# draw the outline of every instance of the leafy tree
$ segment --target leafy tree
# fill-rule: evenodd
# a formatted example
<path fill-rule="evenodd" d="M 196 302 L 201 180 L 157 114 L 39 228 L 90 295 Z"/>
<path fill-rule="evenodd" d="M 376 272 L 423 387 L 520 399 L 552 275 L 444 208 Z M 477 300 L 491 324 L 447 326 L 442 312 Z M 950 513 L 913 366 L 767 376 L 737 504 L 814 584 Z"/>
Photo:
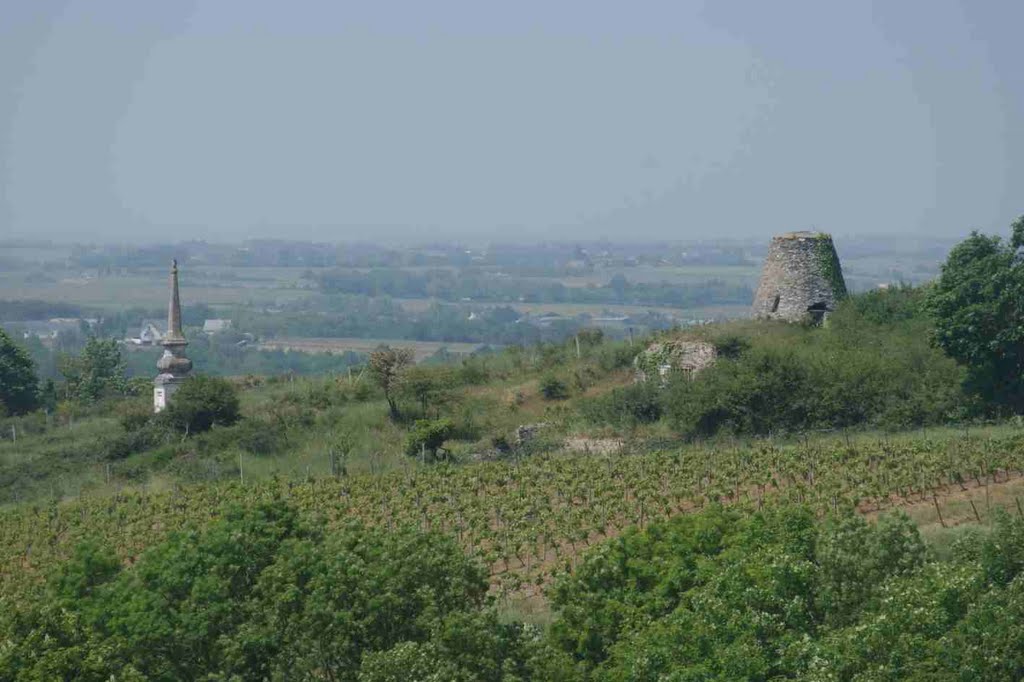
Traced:
<path fill-rule="evenodd" d="M 413 363 L 414 356 L 411 349 L 394 348 L 384 345 L 371 353 L 369 359 L 369 370 L 374 380 L 382 390 L 387 401 L 392 419 L 397 420 L 401 418 L 397 402 L 397 398 L 401 381 L 405 372 Z"/>
<path fill-rule="evenodd" d="M 42 386 L 39 397 L 41 406 L 45 409 L 51 412 L 55 410 L 59 401 L 56 384 L 53 379 L 46 379 Z"/>
<path fill-rule="evenodd" d="M 537 635 L 516 624 L 503 624 L 485 605 L 488 574 L 447 536 L 400 529 L 384 533 L 352 524 L 325 535 L 280 499 L 248 507 L 229 507 L 208 527 L 177 532 L 126 568 L 99 547 L 86 544 L 50 582 L 44 600 L 0 616 L 0 679 L 25 680 L 78 679 L 99 682 L 107 680 L 262 679 L 329 680 L 451 680 L 509 682 L 537 679 L 530 670 L 546 651 Z"/>
<path fill-rule="evenodd" d="M 415 422 L 407 440 L 406 453 L 410 456 L 418 456 L 423 452 L 427 453 L 432 461 L 436 459 L 439 451 L 442 451 L 444 442 L 452 437 L 454 430 L 454 426 L 451 420 L 446 417 L 434 420 L 422 419 Z"/>
<path fill-rule="evenodd" d="M 970 388 L 989 400 L 1019 413 L 1024 411 L 1024 259 L 1019 252 L 1024 245 L 1024 215 L 1012 224 L 1012 238 L 1007 243 L 996 236 L 987 236 L 975 232 L 951 251 L 938 279 L 928 294 L 927 307 L 934 319 L 934 342 L 950 356 L 968 368 Z"/>
<path fill-rule="evenodd" d="M 223 378 L 198 375 L 186 379 L 172 396 L 167 407 L 161 414 L 163 420 L 177 430 L 187 435 L 209 430 L 213 425 L 230 426 L 240 419 L 240 404 L 237 390 L 230 382 Z"/>
<path fill-rule="evenodd" d="M 5 412 L 17 415 L 33 410 L 38 406 L 38 382 L 33 361 L 26 350 L 15 344 L 4 330 L 0 328 L 0 416 Z"/>
<path fill-rule="evenodd" d="M 913 618 L 914 605 L 904 602 L 890 608 L 879 596 L 892 581 L 913 581 L 926 556 L 915 526 L 905 517 L 888 518 L 871 527 L 862 517 L 852 515 L 820 526 L 810 510 L 793 507 L 747 515 L 715 507 L 701 514 L 679 516 L 641 531 L 632 530 L 589 555 L 576 573 L 557 582 L 552 596 L 559 615 L 552 628 L 553 640 L 593 672 L 591 679 L 617 681 L 772 679 L 796 678 L 822 658 L 835 665 L 816 645 L 828 625 L 857 624 L 860 613 L 881 607 L 890 617 Z M 871 662 L 878 652 L 868 650 L 843 654 L 858 665 Z M 920 597 L 921 591 L 908 590 L 908 597 Z"/>
<path fill-rule="evenodd" d="M 125 364 L 115 339 L 102 340 L 95 337 L 90 337 L 81 353 L 77 357 L 69 356 L 62 359 L 61 371 L 66 381 L 69 394 L 84 403 L 89 403 L 111 395 L 125 395 L 128 386 L 125 374 Z"/>
<path fill-rule="evenodd" d="M 421 413 L 427 415 L 429 407 L 434 407 L 435 414 L 439 412 L 441 407 L 451 401 L 456 383 L 456 374 L 450 367 L 444 366 L 431 367 L 421 366 L 412 366 L 405 371 L 400 382 L 400 391 L 410 399 L 415 401 L 420 405 Z"/>

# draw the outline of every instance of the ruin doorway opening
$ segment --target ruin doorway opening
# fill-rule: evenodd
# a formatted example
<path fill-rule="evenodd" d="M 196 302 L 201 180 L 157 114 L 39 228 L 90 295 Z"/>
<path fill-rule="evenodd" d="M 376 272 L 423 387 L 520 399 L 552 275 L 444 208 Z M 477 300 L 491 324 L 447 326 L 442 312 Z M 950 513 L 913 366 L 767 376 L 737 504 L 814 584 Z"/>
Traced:
<path fill-rule="evenodd" d="M 813 323 L 820 324 L 825 318 L 829 310 L 827 304 L 824 302 L 816 302 L 807 308 L 807 311 Z"/>

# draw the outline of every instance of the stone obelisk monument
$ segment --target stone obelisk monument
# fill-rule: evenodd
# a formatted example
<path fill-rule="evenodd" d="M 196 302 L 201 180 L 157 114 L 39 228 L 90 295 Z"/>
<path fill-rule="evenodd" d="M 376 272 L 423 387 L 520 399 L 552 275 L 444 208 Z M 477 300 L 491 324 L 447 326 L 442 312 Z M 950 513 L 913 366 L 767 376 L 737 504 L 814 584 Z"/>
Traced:
<path fill-rule="evenodd" d="M 182 332 L 177 260 L 173 260 L 170 277 L 170 298 L 168 312 L 167 332 L 162 342 L 165 351 L 156 364 L 160 372 L 154 381 L 154 411 L 158 413 L 166 407 L 172 395 L 179 387 L 192 367 L 192 362 L 185 356 L 185 348 L 188 343 Z"/>

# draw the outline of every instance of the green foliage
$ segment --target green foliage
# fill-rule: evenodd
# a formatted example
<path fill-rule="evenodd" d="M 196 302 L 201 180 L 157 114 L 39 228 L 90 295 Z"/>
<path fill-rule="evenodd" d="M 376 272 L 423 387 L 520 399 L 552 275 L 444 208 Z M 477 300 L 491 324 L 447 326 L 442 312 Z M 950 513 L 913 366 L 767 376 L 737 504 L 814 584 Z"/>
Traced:
<path fill-rule="evenodd" d="M 541 394 L 545 400 L 563 400 L 568 398 L 570 394 L 568 385 L 563 379 L 553 374 L 549 374 L 541 378 L 539 389 Z"/>
<path fill-rule="evenodd" d="M 839 259 L 831 235 L 823 235 L 816 240 L 817 256 L 822 273 L 833 289 L 833 294 L 836 300 L 840 300 L 846 297 L 847 290 L 843 276 Z"/>
<path fill-rule="evenodd" d="M 397 401 L 401 383 L 405 373 L 413 364 L 414 358 L 412 350 L 408 349 L 394 348 L 384 345 L 377 349 L 370 355 L 368 367 L 371 377 L 381 389 L 388 404 L 392 420 L 398 420 L 401 416 Z"/>
<path fill-rule="evenodd" d="M 799 431 L 808 428 L 815 406 L 813 402 L 813 379 L 808 368 L 795 353 L 783 350 L 758 349 L 750 352 L 737 361 L 724 360 L 704 372 L 694 382 L 683 377 L 673 382 L 667 400 L 669 409 L 680 429 L 687 433 L 708 435 L 724 430 L 738 433 L 767 434 L 784 430 Z"/>
<path fill-rule="evenodd" d="M 140 430 L 147 426 L 154 418 L 153 408 L 149 401 L 132 401 L 124 404 L 119 407 L 118 414 L 119 421 L 123 429 L 127 432 L 135 432 Z"/>
<path fill-rule="evenodd" d="M 455 388 L 459 377 L 451 367 L 441 365 L 432 367 L 424 366 L 413 366 L 404 371 L 399 384 L 399 389 L 402 394 L 419 405 L 421 414 L 427 415 L 431 407 L 437 415 L 440 409 L 452 401 Z"/>
<path fill-rule="evenodd" d="M 612 424 L 626 427 L 657 422 L 661 417 L 664 409 L 662 392 L 653 382 L 642 382 L 625 387 L 614 389 L 605 395 L 585 400 L 579 405 L 580 413 L 589 422 L 595 424 Z"/>
<path fill-rule="evenodd" d="M 906 287 L 895 288 L 847 297 L 838 307 L 826 328 L 802 328 L 789 325 L 759 325 L 756 335 L 727 332 L 715 342 L 730 350 L 720 354 L 717 363 L 690 380 L 678 376 L 662 397 L 664 411 L 683 434 L 705 436 L 723 431 L 739 434 L 763 434 L 863 426 L 899 429 L 963 419 L 977 412 L 975 404 L 962 390 L 963 371 L 928 343 L 930 324 L 922 309 L 923 291 Z"/>
<path fill-rule="evenodd" d="M 987 580 L 993 584 L 1008 585 L 1024 572 L 1024 519 L 1001 513 L 996 518 L 994 529 L 980 543 L 978 558 Z"/>
<path fill-rule="evenodd" d="M 883 516 L 876 525 L 866 524 L 861 517 L 847 516 L 831 520 L 819 535 L 815 549 L 816 564 L 819 574 L 818 585 L 815 593 L 816 607 L 822 615 L 822 620 L 831 625 L 843 625 L 854 621 L 859 611 L 889 576 L 909 575 L 922 565 L 925 557 L 925 546 L 912 522 L 904 515 Z"/>
<path fill-rule="evenodd" d="M 999 237 L 982 235 L 975 232 L 951 251 L 939 277 L 928 293 L 927 306 L 934 320 L 934 342 L 951 357 L 968 368 L 970 389 L 989 401 L 1018 413 L 1024 412 L 1024 285 L 1024 261 L 1018 252 L 1024 241 L 1024 216 L 1014 222 L 1012 240 L 1005 244 Z"/>
<path fill-rule="evenodd" d="M 714 339 L 715 350 L 718 357 L 733 360 L 737 359 L 751 347 L 751 343 L 747 339 L 740 335 L 733 333 L 726 333 Z"/>
<path fill-rule="evenodd" d="M 406 455 L 418 457 L 424 454 L 432 461 L 437 460 L 439 451 L 443 451 L 443 443 L 454 436 L 455 430 L 453 422 L 447 418 L 440 418 L 435 420 L 425 419 L 416 420 L 408 436 L 406 443 Z"/>
<path fill-rule="evenodd" d="M 748 515 L 714 508 L 698 515 L 680 517 L 623 535 L 590 554 L 574 576 L 562 578 L 552 592 L 559 615 L 551 630 L 554 642 L 583 663 L 594 681 L 829 679 L 1015 680 L 1024 668 L 1024 638 L 1018 629 L 1024 603 L 1021 580 L 985 582 L 985 563 L 968 557 L 943 563 L 931 558 L 913 524 L 905 517 L 889 515 L 874 525 L 855 515 L 818 522 L 805 509 L 791 508 Z M 987 541 L 990 556 L 1014 563 L 1012 542 Z M 1001 521 L 994 533 L 1020 534 Z"/>
<path fill-rule="evenodd" d="M 33 361 L 26 350 L 15 344 L 8 334 L 0 328 L 0 416 L 7 414 L 18 415 L 35 409 L 39 402 L 38 382 Z"/>
<path fill-rule="evenodd" d="M 852 296 L 842 304 L 841 310 L 850 317 L 850 324 L 856 324 L 861 321 L 874 325 L 891 326 L 919 321 L 926 315 L 925 306 L 927 288 L 915 287 L 902 283 L 882 289 L 875 289 Z M 835 316 L 829 321 L 835 325 Z"/>
<path fill-rule="evenodd" d="M 51 581 L 42 599 L 4 615 L 0 621 L 0 678 L 14 680 L 82 679 L 87 680 L 279 679 L 300 680 L 476 680 L 500 682 L 535 679 L 531 669 L 546 650 L 538 638 L 519 625 L 501 623 L 485 606 L 486 574 L 447 537 L 401 529 L 381 534 L 354 524 L 327 534 L 321 533 L 281 499 L 270 503 L 226 509 L 221 519 L 204 528 L 178 532 L 145 553 L 127 569 L 95 545 L 83 546 Z"/>
<path fill-rule="evenodd" d="M 79 356 L 66 356 L 61 363 L 61 371 L 67 384 L 67 391 L 81 402 L 90 403 L 105 397 L 126 395 L 128 388 L 125 365 L 117 341 L 113 339 L 102 340 L 91 336 Z"/>
<path fill-rule="evenodd" d="M 240 405 L 237 389 L 228 381 L 222 378 L 199 375 L 187 378 L 172 396 L 167 407 L 160 415 L 162 420 L 176 430 L 185 434 L 193 434 L 205 431 L 216 425 L 230 426 L 240 419 Z"/>
<path fill-rule="evenodd" d="M 242 449 L 254 455 L 268 455 L 278 453 L 284 448 L 286 443 L 285 430 L 280 426 L 259 418 L 246 418 L 234 427 L 233 441 Z"/>

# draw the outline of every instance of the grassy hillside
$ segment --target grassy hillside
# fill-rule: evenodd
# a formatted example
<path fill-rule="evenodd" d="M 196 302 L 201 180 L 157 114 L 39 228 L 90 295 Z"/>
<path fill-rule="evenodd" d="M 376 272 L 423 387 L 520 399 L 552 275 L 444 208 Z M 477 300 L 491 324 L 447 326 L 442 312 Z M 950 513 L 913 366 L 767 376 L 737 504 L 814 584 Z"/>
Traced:
<path fill-rule="evenodd" d="M 172 529 L 216 515 L 222 501 L 288 497 L 329 524 L 353 517 L 388 527 L 403 523 L 444 530 L 491 566 L 496 584 L 541 586 L 589 544 L 620 529 L 718 502 L 754 506 L 794 501 L 825 511 L 854 507 L 867 514 L 896 505 L 929 504 L 933 495 L 954 501 L 968 487 L 987 491 L 1019 475 L 1024 449 L 1019 424 L 980 428 L 973 423 L 987 414 L 962 391 L 960 368 L 929 346 L 916 290 L 896 290 L 851 298 L 825 328 L 739 322 L 671 332 L 664 337 L 708 340 L 720 350 L 717 364 L 693 380 L 675 376 L 666 385 L 634 383 L 633 357 L 653 339 L 611 343 L 592 332 L 560 344 L 521 348 L 411 370 L 398 391 L 399 417 L 392 418 L 381 390 L 364 370 L 330 378 L 239 378 L 243 417 L 239 423 L 190 436 L 147 427 L 148 396 L 110 399 L 87 405 L 65 401 L 56 412 L 5 420 L 0 431 L 18 436 L 0 443 L 0 524 L 5 584 L 33 584 L 86 536 L 98 534 L 128 561 Z M 448 431 L 438 463 L 409 442 L 422 419 L 446 421 Z M 529 441 L 517 441 L 518 427 L 537 424 Z M 963 518 L 963 499 L 950 515 Z"/>
<path fill-rule="evenodd" d="M 848 680 L 882 662 L 885 679 L 902 679 L 911 667 L 947 680 L 966 665 L 980 679 L 1013 679 L 1024 657 L 1012 636 L 1024 556 L 1024 423 L 1004 419 L 964 391 L 962 370 L 931 347 L 914 289 L 854 297 L 823 328 L 741 322 L 678 330 L 631 345 L 588 332 L 561 344 L 511 349 L 452 362 L 405 367 L 393 392 L 395 413 L 369 370 L 315 378 L 238 378 L 241 420 L 200 433 L 180 432 L 150 415 L 149 395 L 60 402 L 57 410 L 4 420 L 0 432 L 17 437 L 0 442 L 0 672 L 28 680 L 74 675 L 100 680 L 129 672 L 170 680 L 228 669 L 255 680 L 270 668 L 307 679 L 408 679 L 656 680 L 669 671 L 687 670 L 702 679 L 759 679 L 841 668 Z M 717 363 L 692 378 L 679 374 L 635 384 L 633 358 L 654 340 L 703 340 L 717 348 Z M 415 439 L 440 424 L 444 434 L 436 453 Z M 980 641 L 998 656 L 974 656 Z M 927 622 L 899 619 L 927 611 Z"/>

